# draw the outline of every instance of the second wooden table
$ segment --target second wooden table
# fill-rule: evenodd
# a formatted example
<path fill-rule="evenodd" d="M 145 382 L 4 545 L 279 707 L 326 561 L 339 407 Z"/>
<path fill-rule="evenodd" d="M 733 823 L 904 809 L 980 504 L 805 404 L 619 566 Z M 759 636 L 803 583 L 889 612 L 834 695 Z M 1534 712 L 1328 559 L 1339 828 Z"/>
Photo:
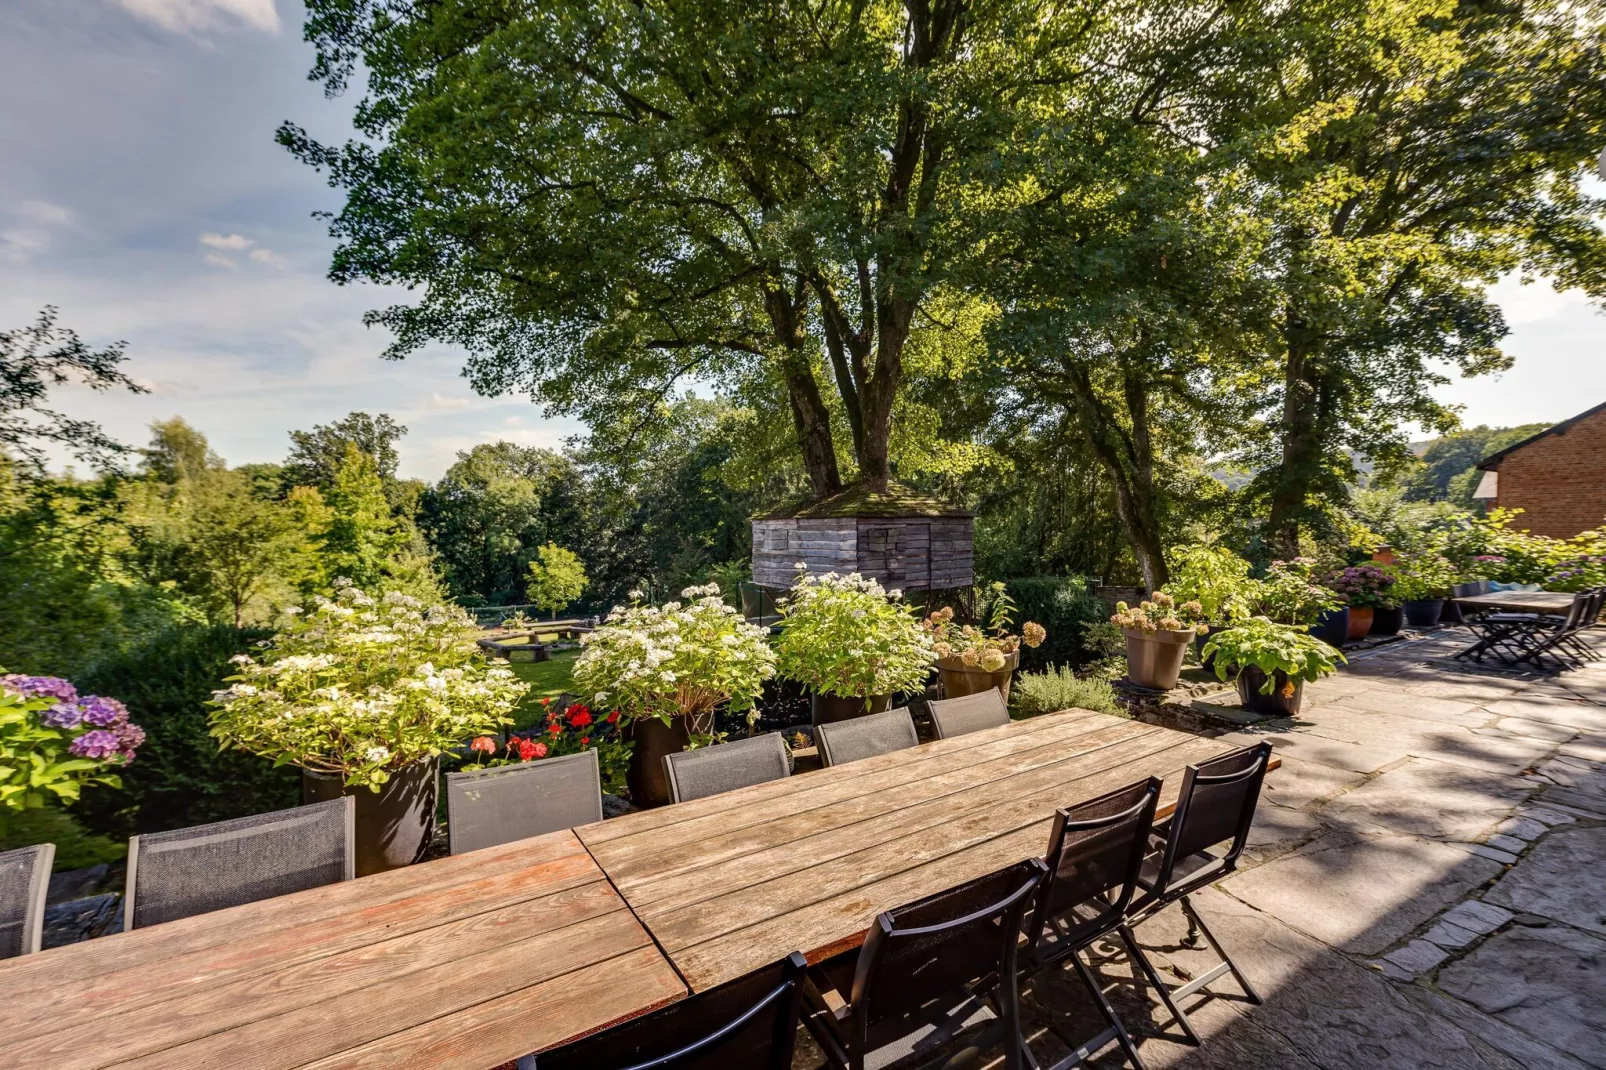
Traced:
<path fill-rule="evenodd" d="M 1173 808 L 1183 767 L 1231 751 L 1227 744 L 1103 714 L 1071 710 L 795 777 L 578 828 L 579 837 L 693 990 L 703 991 L 801 949 L 814 962 L 857 945 L 878 912 L 964 882 L 1045 850 L 1053 811 L 1152 774 L 1163 777 L 1162 814 Z"/>

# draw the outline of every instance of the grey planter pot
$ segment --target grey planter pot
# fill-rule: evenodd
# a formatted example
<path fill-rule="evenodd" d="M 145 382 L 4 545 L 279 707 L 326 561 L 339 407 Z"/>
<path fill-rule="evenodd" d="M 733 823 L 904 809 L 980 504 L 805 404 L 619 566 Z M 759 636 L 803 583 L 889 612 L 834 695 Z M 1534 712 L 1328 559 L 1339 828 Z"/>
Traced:
<path fill-rule="evenodd" d="M 811 694 L 811 704 L 812 720 L 814 725 L 838 722 L 885 711 L 890 708 L 891 695 L 870 696 L 867 706 L 865 697 L 827 695 L 816 692 Z"/>
<path fill-rule="evenodd" d="M 330 800 L 349 795 L 355 799 L 356 874 L 361 877 L 410 865 L 424 858 L 435 830 L 438 784 L 438 761 L 434 757 L 393 772 L 391 779 L 376 793 L 365 787 L 346 789 L 340 776 L 302 770 L 303 801 L 310 803 Z"/>

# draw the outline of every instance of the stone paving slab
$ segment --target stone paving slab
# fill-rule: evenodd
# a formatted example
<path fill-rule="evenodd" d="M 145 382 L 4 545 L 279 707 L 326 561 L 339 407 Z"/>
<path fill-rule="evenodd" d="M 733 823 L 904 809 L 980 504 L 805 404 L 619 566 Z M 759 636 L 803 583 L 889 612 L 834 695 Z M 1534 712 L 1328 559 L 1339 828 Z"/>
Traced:
<path fill-rule="evenodd" d="M 1445 968 L 1438 977 L 1441 990 L 1464 1000 L 1503 1023 L 1542 1040 L 1593 1067 L 1606 1067 L 1606 942 L 1595 936 L 1562 926 L 1535 928 L 1513 926 L 1480 945 L 1471 955 Z"/>
<path fill-rule="evenodd" d="M 1432 840 L 1408 836 L 1382 836 L 1365 839 L 1342 832 L 1332 832 L 1290 854 L 1234 876 L 1228 885 L 1234 896 L 1332 947 L 1366 956 L 1380 953 L 1502 870 L 1499 864 Z"/>
<path fill-rule="evenodd" d="M 1532 850 L 1522 864 L 1502 877 L 1485 897 L 1486 901 L 1518 911 L 1541 915 L 1606 937 L 1606 827 L 1572 828 L 1553 831 Z"/>
<path fill-rule="evenodd" d="M 1267 800 L 1282 806 L 1297 809 L 1304 808 L 1316 800 L 1335 796 L 1366 782 L 1366 775 L 1298 758 L 1278 748 L 1277 753 L 1282 762 L 1282 767 L 1266 776 L 1262 794 Z"/>
<path fill-rule="evenodd" d="M 1331 801 L 1320 811 L 1324 820 L 1331 824 L 1381 828 L 1393 832 L 1442 839 L 1470 841 L 1498 825 L 1532 791 L 1528 786 L 1457 765 L 1424 758 L 1412 758 Z"/>

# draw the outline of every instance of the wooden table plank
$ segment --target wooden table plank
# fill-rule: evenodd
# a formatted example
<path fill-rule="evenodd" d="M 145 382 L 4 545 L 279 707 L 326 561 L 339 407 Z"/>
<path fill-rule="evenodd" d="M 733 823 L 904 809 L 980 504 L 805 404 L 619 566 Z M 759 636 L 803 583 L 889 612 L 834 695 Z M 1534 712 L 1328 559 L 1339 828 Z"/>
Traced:
<path fill-rule="evenodd" d="M 1575 596 L 1571 593 L 1539 591 L 1535 592 L 1507 591 L 1451 599 L 1456 603 L 1476 608 L 1563 615 L 1571 609 Z"/>
<path fill-rule="evenodd" d="M 599 880 L 596 865 L 574 837 L 561 834 L 536 838 L 447 860 L 253 904 L 228 913 L 236 928 L 235 939 L 213 913 L 51 950 L 45 954 L 0 962 L 0 982 L 18 998 L 0 1002 L 0 1035 L 8 1044 L 50 1032 L 92 1027 L 106 1017 L 325 958 L 374 943 L 376 931 L 388 938 L 422 931 Z M 106 963 L 105 972 L 56 981 L 47 967 L 58 956 L 75 966 L 94 963 L 98 952 Z M 433 870 L 429 880 L 407 882 L 423 892 L 392 899 L 394 873 Z M 522 867 L 497 872 L 522 859 Z M 492 876 L 472 879 L 489 870 Z"/>
<path fill-rule="evenodd" d="M 441 1064 L 483 1070 L 530 1051 L 549 1047 L 682 997 L 686 988 L 572 832 L 563 832 L 411 868 L 425 872 L 401 881 L 370 877 L 94 941 L 105 946 L 121 989 L 84 979 L 74 982 L 97 1008 L 93 1020 L 47 985 L 44 997 L 7 983 L 14 1004 L 56 1000 L 55 1028 L 40 1022 L 36 1007 L 15 1015 L 18 1032 L 0 1031 L 0 1066 L 47 1066 L 55 1070 L 92 1070 L 107 1066 L 162 1068 L 237 1066 L 282 1070 L 308 1065 L 399 1065 L 395 1052 L 431 1046 L 451 1053 Z M 591 999 L 562 998 L 576 984 L 607 993 Z M 508 1008 L 540 1005 L 541 1015 L 504 1017 Z M 55 950 L 11 962 L 47 966 Z M 250 934 L 231 943 L 210 930 Z M 416 897 L 394 897 L 399 888 L 421 889 Z M 176 959 L 161 958 L 168 945 L 181 949 Z M 9 963 L 0 963 L 0 981 L 10 981 Z M 534 864 L 506 871 L 520 857 Z M 298 913 L 317 920 L 296 926 Z"/>
<path fill-rule="evenodd" d="M 702 991 L 801 949 L 813 962 L 857 945 L 875 914 L 1043 852 L 1054 810 L 1152 774 L 1164 777 L 1163 812 L 1171 811 L 1183 768 L 1233 749 L 1225 743 L 1084 711 L 1069 711 L 798 777 L 699 800 L 680 816 L 677 806 L 575 830 L 694 991 Z"/>

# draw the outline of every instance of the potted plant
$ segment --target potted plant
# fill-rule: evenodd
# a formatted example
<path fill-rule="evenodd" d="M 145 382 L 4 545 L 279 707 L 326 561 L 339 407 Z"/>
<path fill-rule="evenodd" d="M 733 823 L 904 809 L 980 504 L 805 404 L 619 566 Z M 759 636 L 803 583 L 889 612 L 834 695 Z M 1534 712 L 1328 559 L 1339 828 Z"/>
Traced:
<path fill-rule="evenodd" d="M 811 690 L 813 719 L 817 725 L 887 710 L 893 693 L 923 689 L 935 656 L 933 638 L 902 600 L 901 592 L 884 590 L 879 583 L 856 574 L 813 576 L 804 572 L 781 604 L 780 633 L 776 641 L 779 674 L 804 685 Z"/>
<path fill-rule="evenodd" d="M 1312 635 L 1335 646 L 1345 640 L 1348 627 L 1348 610 L 1340 596 L 1334 591 L 1316 582 L 1313 575 L 1316 562 L 1312 558 L 1299 557 L 1289 560 L 1276 560 L 1270 564 L 1254 595 L 1254 614 L 1283 624 L 1308 626 Z"/>
<path fill-rule="evenodd" d="M 580 695 L 590 695 L 592 708 L 609 711 L 603 719 L 628 731 L 631 749 L 626 778 L 633 803 L 647 808 L 671 801 L 661 757 L 686 748 L 695 738 L 711 738 L 716 708 L 747 714 L 750 725 L 757 717 L 755 703 L 775 671 L 775 656 L 767 642 L 767 630 L 750 624 L 722 599 L 718 584 L 686 587 L 680 600 L 658 605 L 643 603 L 641 591 L 630 592 L 631 604 L 613 609 L 600 627 L 581 638 L 582 651 L 571 672 Z"/>
<path fill-rule="evenodd" d="M 1250 564 L 1236 553 L 1221 547 L 1189 546 L 1174 551 L 1170 579 L 1163 589 L 1180 604 L 1198 603 L 1202 618 L 1212 631 L 1230 627 L 1232 622 L 1251 616 L 1260 583 L 1249 576 Z M 1205 632 L 1199 632 L 1194 639 L 1202 664 L 1208 669 L 1202 649 Z"/>
<path fill-rule="evenodd" d="M 1371 631 L 1375 609 L 1390 604 L 1389 590 L 1395 581 L 1393 576 L 1379 566 L 1368 563 L 1348 567 L 1331 574 L 1325 584 L 1340 596 L 1347 605 L 1350 614 L 1346 638 L 1353 641 L 1363 638 Z"/>
<path fill-rule="evenodd" d="M 941 684 L 945 697 L 954 698 L 982 692 L 990 687 L 998 689 L 1007 704 L 1009 698 L 1011 678 L 1019 663 L 1019 650 L 1022 645 L 1035 649 L 1047 636 L 1042 625 L 1027 621 L 1018 636 L 1009 631 L 1015 607 L 1001 583 L 993 583 L 985 627 L 955 624 L 953 608 L 945 607 L 930 614 L 921 624 L 931 637 Z"/>
<path fill-rule="evenodd" d="M 621 730 L 621 711 L 595 712 L 585 703 L 560 704 L 547 697 L 539 700 L 544 719 L 534 726 L 511 733 L 504 742 L 492 736 L 480 736 L 470 741 L 464 767 L 486 767 L 512 765 L 591 750 L 596 750 L 603 792 L 618 794 L 625 787 L 627 767 L 633 750 Z"/>
<path fill-rule="evenodd" d="M 116 771 L 130 764 L 145 738 L 144 730 L 129 721 L 128 711 L 119 700 L 100 696 L 80 696 L 71 682 L 57 677 L 5 674 L 0 679 L 0 812 L 41 808 L 52 802 L 67 804 L 77 801 L 85 783 L 121 787 Z"/>
<path fill-rule="evenodd" d="M 1135 608 L 1119 601 L 1110 621 L 1125 633 L 1129 681 L 1140 687 L 1167 691 L 1176 685 L 1187 646 L 1198 632 L 1208 631 L 1199 603 L 1177 604 L 1171 595 L 1161 591 Z"/>
<path fill-rule="evenodd" d="M 236 655 L 238 670 L 212 698 L 211 732 L 222 744 L 302 768 L 304 798 L 312 802 L 352 794 L 356 801 L 356 861 L 359 876 L 409 865 L 423 856 L 435 827 L 438 756 L 469 739 L 498 729 L 528 688 L 507 669 L 489 665 L 473 643 L 477 630 L 468 614 L 456 606 L 430 605 L 395 591 L 377 600 L 339 579 L 334 599 L 319 598 L 311 612 L 288 611 L 287 622 L 257 657 Z"/>
<path fill-rule="evenodd" d="M 1215 657 L 1216 675 L 1222 682 L 1235 672 L 1235 682 L 1243 707 L 1258 712 L 1292 716 L 1299 712 L 1302 702 L 1302 684 L 1336 672 L 1335 660 L 1345 660 L 1340 652 L 1309 634 L 1304 626 L 1282 624 L 1257 616 L 1226 632 L 1213 635 L 1205 645 Z"/>
<path fill-rule="evenodd" d="M 1406 620 L 1415 628 L 1434 628 L 1438 625 L 1451 588 L 1455 581 L 1455 569 L 1449 560 L 1437 552 L 1428 551 L 1401 556 L 1393 568 L 1396 579 L 1392 592 L 1393 596 L 1401 602 Z"/>

